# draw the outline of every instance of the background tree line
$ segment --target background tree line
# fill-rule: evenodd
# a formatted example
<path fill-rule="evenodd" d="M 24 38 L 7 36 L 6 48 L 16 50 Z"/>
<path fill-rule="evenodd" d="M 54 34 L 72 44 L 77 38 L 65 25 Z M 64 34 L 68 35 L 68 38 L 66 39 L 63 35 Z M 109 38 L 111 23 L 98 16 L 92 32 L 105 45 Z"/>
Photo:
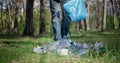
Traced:
<path fill-rule="evenodd" d="M 34 36 L 38 34 L 50 33 L 52 32 L 51 25 L 51 18 L 49 8 L 49 0 L 0 0 L 0 33 L 19 33 L 20 35 L 27 36 Z M 85 0 L 86 7 L 88 11 L 89 15 L 89 17 L 88 18 L 76 23 L 72 23 L 71 26 L 70 30 L 73 31 L 77 30 L 75 31 L 79 32 L 82 29 L 86 31 L 92 30 L 96 30 L 105 31 L 109 29 L 109 30 L 113 30 L 117 29 L 120 30 L 120 0 Z"/>

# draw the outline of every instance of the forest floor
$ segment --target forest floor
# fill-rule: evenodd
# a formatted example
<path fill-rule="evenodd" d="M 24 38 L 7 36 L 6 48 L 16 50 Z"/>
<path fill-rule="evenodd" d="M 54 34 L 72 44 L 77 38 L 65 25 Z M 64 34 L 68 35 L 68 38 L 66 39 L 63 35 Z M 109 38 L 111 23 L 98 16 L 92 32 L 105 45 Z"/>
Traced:
<path fill-rule="evenodd" d="M 63 56 L 53 53 L 54 54 L 40 53 L 39 54 L 33 53 L 33 48 L 37 46 L 37 45 L 41 45 L 47 42 L 53 42 L 53 35 L 51 34 L 46 34 L 43 36 L 38 36 L 33 38 L 31 37 L 21 37 L 20 35 L 14 34 L 0 34 L 0 63 L 119 63 L 120 61 L 120 31 L 114 31 L 104 32 L 96 31 L 92 31 L 84 32 L 86 31 L 83 31 L 79 32 L 71 32 L 71 37 L 72 35 L 71 39 L 76 42 L 83 43 L 95 43 L 96 41 L 104 43 L 106 47 L 107 51 L 102 55 L 92 55 L 92 53 L 87 56 L 83 57 L 78 57 L 73 55 Z"/>

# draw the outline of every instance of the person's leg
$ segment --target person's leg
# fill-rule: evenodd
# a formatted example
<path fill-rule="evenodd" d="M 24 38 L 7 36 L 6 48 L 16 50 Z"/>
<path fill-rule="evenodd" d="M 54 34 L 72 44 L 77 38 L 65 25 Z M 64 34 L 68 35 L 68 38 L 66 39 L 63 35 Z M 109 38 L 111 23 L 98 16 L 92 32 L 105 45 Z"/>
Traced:
<path fill-rule="evenodd" d="M 62 22 L 61 30 L 62 38 L 65 39 L 70 39 L 70 35 L 69 28 L 71 20 L 67 13 L 63 7 L 63 5 L 67 2 L 71 0 L 61 0 L 62 12 L 63 17 Z"/>
<path fill-rule="evenodd" d="M 57 1 L 51 0 L 50 1 L 50 7 L 52 19 L 52 26 L 54 34 L 54 39 L 55 41 L 60 40 L 62 39 L 61 32 L 60 18 L 60 3 L 55 2 Z"/>

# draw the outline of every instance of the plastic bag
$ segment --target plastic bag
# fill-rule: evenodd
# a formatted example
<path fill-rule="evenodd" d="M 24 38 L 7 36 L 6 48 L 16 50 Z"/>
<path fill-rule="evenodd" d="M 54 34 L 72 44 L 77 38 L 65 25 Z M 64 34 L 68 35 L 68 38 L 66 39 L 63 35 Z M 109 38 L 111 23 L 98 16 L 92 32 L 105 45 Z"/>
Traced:
<path fill-rule="evenodd" d="M 39 46 L 38 46 L 34 48 L 33 51 L 35 53 L 43 53 L 43 48 L 42 48 Z"/>
<path fill-rule="evenodd" d="M 85 5 L 84 0 L 73 0 L 69 1 L 63 5 L 63 8 L 69 13 L 67 13 L 70 17 L 72 21 L 78 22 L 88 17 L 88 13 L 86 8 Z"/>

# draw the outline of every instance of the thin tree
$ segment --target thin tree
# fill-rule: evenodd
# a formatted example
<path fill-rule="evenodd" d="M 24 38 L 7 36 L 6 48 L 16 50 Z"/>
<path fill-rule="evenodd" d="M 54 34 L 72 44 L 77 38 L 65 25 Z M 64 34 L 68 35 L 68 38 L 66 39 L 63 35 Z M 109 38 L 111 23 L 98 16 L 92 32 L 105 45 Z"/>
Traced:
<path fill-rule="evenodd" d="M 82 29 L 82 22 L 80 21 L 81 22 L 77 22 L 76 25 L 76 31 L 79 32 L 80 30 L 81 27 Z"/>
<path fill-rule="evenodd" d="M 114 22 L 115 18 L 114 20 L 115 14 L 115 10 L 114 12 L 115 9 L 114 0 L 110 0 L 111 5 L 112 3 L 112 8 L 110 14 L 110 22 L 112 31 L 114 28 L 115 30 L 115 24 Z"/>
<path fill-rule="evenodd" d="M 44 0 L 40 0 L 40 28 L 39 26 L 40 30 L 39 28 L 39 33 L 42 34 L 46 32 L 46 28 L 45 30 L 46 26 L 45 28 L 45 22 L 44 11 L 44 7 L 45 3 L 44 5 Z"/>
<path fill-rule="evenodd" d="M 98 6 L 99 2 L 98 0 L 94 0 L 95 2 L 95 19 L 96 17 L 95 22 L 96 20 L 95 25 L 95 29 L 98 29 L 100 25 L 100 21 L 99 14 L 100 9 L 99 11 L 100 6 Z"/>
<path fill-rule="evenodd" d="M 11 0 L 7 0 L 8 6 L 7 5 L 8 9 L 9 16 L 10 26 L 10 31 L 12 31 L 14 26 L 14 24 L 12 20 L 12 10 L 11 12 L 12 9 L 11 4 L 12 6 L 12 1 Z"/>
<path fill-rule="evenodd" d="M 4 28 L 3 23 L 3 17 L 2 19 L 3 13 L 2 15 L 3 11 L 1 7 L 0 12 L 0 22 L 2 25 L 1 26 L 2 32 Z M 2 2 L 1 0 L 0 5 L 2 8 Z"/>
<path fill-rule="evenodd" d="M 115 0 L 116 6 L 115 8 L 117 9 L 117 15 L 119 23 L 119 26 L 118 27 L 120 31 L 120 0 Z"/>
<path fill-rule="evenodd" d="M 16 0 L 15 3 L 16 8 L 15 9 L 15 18 L 13 31 L 14 32 L 16 33 L 17 32 L 18 22 L 19 12 L 19 8 L 20 0 Z"/>
<path fill-rule="evenodd" d="M 104 6 L 103 7 L 103 11 L 104 9 L 103 13 L 102 26 L 101 31 L 105 31 L 106 29 L 106 10 L 107 4 L 107 0 L 103 0 Z"/>
<path fill-rule="evenodd" d="M 27 0 L 26 9 L 26 20 L 25 27 L 23 32 L 23 36 L 34 36 L 34 32 L 33 21 L 33 6 L 34 0 Z"/>
<path fill-rule="evenodd" d="M 90 30 L 89 23 L 89 17 L 84 20 L 85 30 L 86 31 Z M 88 2 L 90 1 L 86 0 L 86 7 L 89 14 L 89 3 Z"/>

